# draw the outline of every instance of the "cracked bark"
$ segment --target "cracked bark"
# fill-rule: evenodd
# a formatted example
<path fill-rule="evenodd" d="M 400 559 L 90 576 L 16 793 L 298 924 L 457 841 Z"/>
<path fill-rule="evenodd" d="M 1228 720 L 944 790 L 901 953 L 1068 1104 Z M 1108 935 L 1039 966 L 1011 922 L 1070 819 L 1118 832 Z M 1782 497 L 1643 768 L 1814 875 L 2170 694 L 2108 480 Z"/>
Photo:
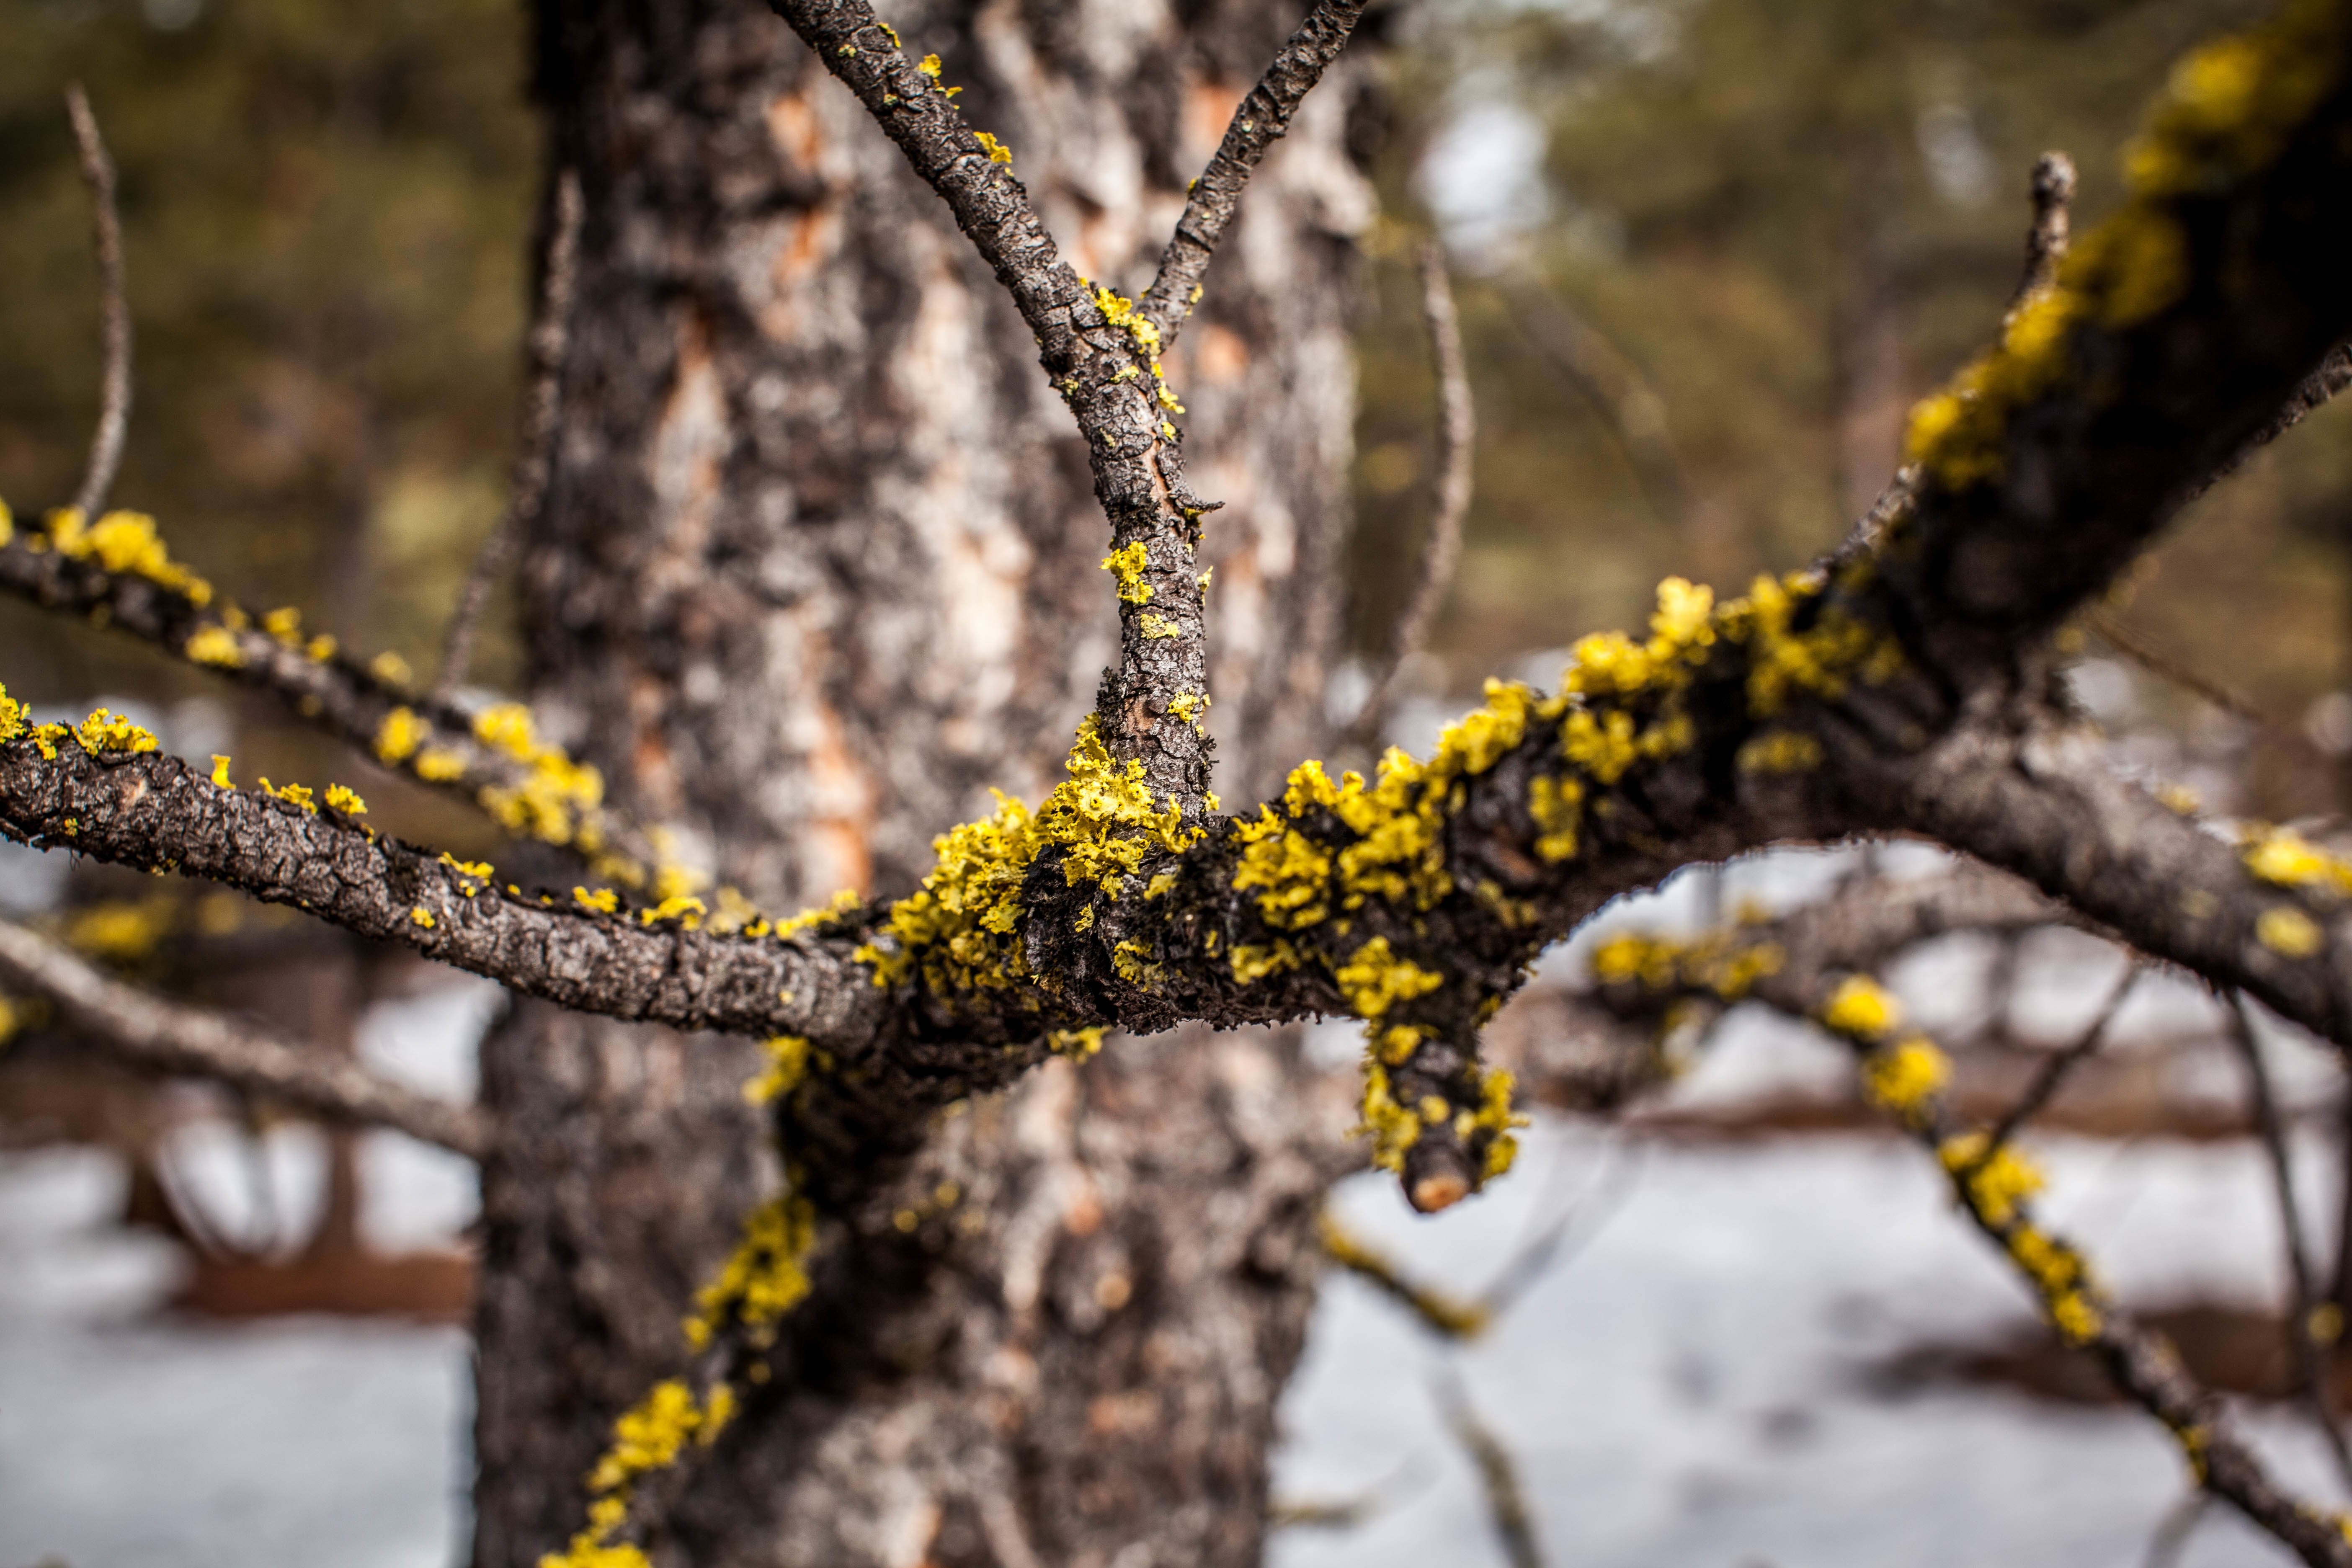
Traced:
<path fill-rule="evenodd" d="M 1033 336 L 933 195 L 801 42 L 756 5 L 547 4 L 540 8 L 541 92 L 587 196 L 563 442 L 520 584 L 540 709 L 633 814 L 687 826 L 685 850 L 773 910 L 820 901 L 843 886 L 898 894 L 929 868 L 929 836 L 988 808 L 987 787 L 1041 796 L 1120 636 L 1085 446 L 1039 368 Z M 1273 1406 L 1302 1332 L 1314 1260 L 1307 1232 L 1349 1123 L 1281 1037 L 1186 1034 L 1112 1044 L 1080 1071 L 1062 1062 L 944 1123 L 887 1190 L 866 1194 L 780 1352 L 778 1374 L 682 1498 L 656 1556 L 698 1563 L 1089 1563 L 1143 1540 L 1174 1562 L 1255 1562 Z M 677 1320 L 751 1202 L 773 1186 L 765 1125 L 737 1091 L 754 1066 L 743 1047 L 520 1006 L 486 1047 L 485 1096 L 509 1131 L 487 1167 L 476 1563 L 524 1566 L 577 1529 L 580 1484 L 614 1413 L 682 1363 Z M 1328 83 L 1267 165 L 1182 348 L 1165 358 L 1212 512 L 1194 572 L 1213 567 L 1210 663 L 1225 789 L 1262 787 L 1315 743 L 1350 434 L 1352 390 L 1345 321 L 1365 191 L 1339 149 L 1347 88 Z M 998 134 L 1078 271 L 1139 296 L 1192 177 L 1286 26 L 1231 5 L 1183 20 L 1098 3 L 1034 19 L 995 6 L 893 10 L 909 59 L 936 50 L 971 121 Z"/>

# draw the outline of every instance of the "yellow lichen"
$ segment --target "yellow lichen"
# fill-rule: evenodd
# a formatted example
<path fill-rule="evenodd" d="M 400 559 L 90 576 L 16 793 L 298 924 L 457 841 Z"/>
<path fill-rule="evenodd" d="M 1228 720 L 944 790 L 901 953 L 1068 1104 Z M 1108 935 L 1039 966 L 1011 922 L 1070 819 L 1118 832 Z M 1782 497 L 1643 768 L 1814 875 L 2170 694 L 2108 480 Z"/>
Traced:
<path fill-rule="evenodd" d="M 362 798 L 351 789 L 339 784 L 331 783 L 326 786 L 323 798 L 328 806 L 344 815 L 355 816 L 366 815 L 368 809 Z"/>
<path fill-rule="evenodd" d="M 1898 1001 L 1869 977 L 1857 974 L 1842 981 L 1822 1011 L 1822 1022 L 1832 1030 L 1866 1042 L 1881 1039 L 1899 1023 L 1903 1013 Z"/>
<path fill-rule="evenodd" d="M 1538 831 L 1535 846 L 1538 858 L 1550 864 L 1573 858 L 1577 852 L 1583 789 L 1579 780 L 1538 774 L 1529 784 L 1528 812 Z"/>
<path fill-rule="evenodd" d="M 1026 960 L 1017 935 L 1024 914 L 1019 895 L 1029 868 L 1041 854 L 1058 849 L 1066 886 L 1090 885 L 1115 898 L 1154 855 L 1180 852 L 1199 839 L 1204 830 L 1184 825 L 1181 805 L 1172 799 L 1162 805 L 1145 783 L 1142 763 L 1113 760 L 1090 714 L 1083 722 L 1066 766 L 1066 775 L 1033 814 L 1022 804 L 1000 795 L 995 815 L 958 827 L 935 840 L 936 866 L 917 892 L 895 903 L 883 927 L 891 944 L 867 943 L 855 956 L 873 967 L 877 984 L 896 984 L 919 971 L 929 984 L 943 990 L 1008 986 L 1027 975 Z"/>
<path fill-rule="evenodd" d="M 412 909 L 410 918 L 412 924 L 424 929 L 433 929 L 436 923 L 435 916 L 428 910 L 420 906 Z"/>
<path fill-rule="evenodd" d="M 232 789 L 236 787 L 230 775 L 231 758 L 227 755 L 215 753 L 211 756 L 213 766 L 209 781 L 217 787 L 224 789 Z"/>
<path fill-rule="evenodd" d="M 1975 1213 L 1994 1227 L 2005 1226 L 2017 1215 L 2019 1203 L 2042 1190 L 2046 1181 L 2041 1171 L 2007 1143 L 1987 1154 L 1988 1133 L 1974 1131 L 1946 1139 L 1937 1151 L 1944 1167 L 1964 1184 L 1964 1197 Z"/>
<path fill-rule="evenodd" d="M 218 668 L 240 668 L 247 661 L 236 636 L 218 624 L 206 624 L 192 635 L 184 647 L 184 655 L 192 661 Z"/>
<path fill-rule="evenodd" d="M 1100 1051 L 1107 1026 L 1095 1026 L 1075 1029 L 1056 1029 L 1047 1036 L 1048 1047 L 1057 1054 L 1079 1060 L 1087 1059 Z"/>
<path fill-rule="evenodd" d="M 767 1104 L 795 1089 L 804 1077 L 810 1054 L 809 1042 L 802 1037 L 776 1036 L 763 1042 L 769 1059 L 761 1073 L 745 1083 L 742 1091 L 745 1101 L 755 1106 Z"/>
<path fill-rule="evenodd" d="M 378 729 L 374 742 L 374 750 L 379 760 L 389 765 L 396 765 L 412 755 L 431 733 L 430 726 L 407 707 L 396 707 L 387 713 Z"/>
<path fill-rule="evenodd" d="M 1155 593 L 1152 587 L 1141 580 L 1147 563 L 1147 548 L 1139 540 L 1104 557 L 1100 563 L 1102 569 L 1111 572 L 1117 584 L 1118 597 L 1123 601 L 1140 605 L 1150 601 Z"/>
<path fill-rule="evenodd" d="M 1361 1103 L 1362 1121 L 1353 1132 L 1358 1135 L 1368 1134 L 1373 1139 L 1372 1164 L 1402 1174 L 1404 1157 L 1422 1134 L 1423 1122 L 1413 1110 L 1394 1100 L 1386 1071 L 1376 1060 L 1365 1065 L 1365 1085 Z"/>
<path fill-rule="evenodd" d="M 2302 910 L 2288 904 L 2266 909 L 2256 920 L 2255 935 L 2263 945 L 2290 959 L 2305 959 L 2315 954 L 2324 944 L 2324 934 L 2318 924 Z"/>
<path fill-rule="evenodd" d="M 619 894 L 608 888 L 591 891 L 583 887 L 575 886 L 572 891 L 572 901 L 581 908 L 594 913 L 610 915 L 616 911 Z"/>
<path fill-rule="evenodd" d="M 59 553 L 78 560 L 93 561 L 110 573 L 133 574 L 182 594 L 199 609 L 209 604 L 213 592 L 209 584 L 184 566 L 172 561 L 150 515 L 122 510 L 109 512 L 88 527 L 79 510 L 68 507 L 51 513 L 48 519 L 49 542 Z"/>
<path fill-rule="evenodd" d="M 2253 875 L 2274 885 L 2318 889 L 2336 894 L 2352 894 L 2352 864 L 2314 846 L 2291 830 L 2256 826 L 2242 838 L 2243 862 Z"/>
<path fill-rule="evenodd" d="M 684 1324 L 688 1343 L 698 1350 L 707 1346 L 719 1327 L 730 1320 L 741 1323 L 756 1343 L 772 1338 L 772 1326 L 807 1294 L 810 1283 L 803 1265 L 815 1239 L 815 1211 L 806 1199 L 788 1193 L 762 1204 L 747 1218 L 743 1237 L 716 1279 L 697 1294 L 698 1312 Z"/>
<path fill-rule="evenodd" d="M 93 755 L 114 752 L 146 752 L 158 751 L 160 743 L 152 732 L 101 706 L 71 730 L 71 734 L 85 752 Z"/>
<path fill-rule="evenodd" d="M 975 132 L 974 135 L 992 163 L 1010 165 L 1013 162 L 1012 149 L 987 132 Z"/>
<path fill-rule="evenodd" d="M 1144 612 L 1139 618 L 1142 634 L 1147 640 L 1172 639 L 1180 636 L 1181 628 L 1173 620 L 1152 612 Z"/>
<path fill-rule="evenodd" d="M 1423 970 L 1408 959 L 1393 954 L 1387 938 L 1380 935 L 1359 946 L 1349 959 L 1334 972 L 1334 978 L 1354 1016 L 1369 1021 L 1382 1017 L 1392 1005 L 1427 994 L 1444 984 L 1444 975 Z"/>
<path fill-rule="evenodd" d="M 408 661 L 396 651 L 387 649 L 375 656 L 368 664 L 369 671 L 377 680 L 394 688 L 406 688 L 414 681 L 414 671 Z"/>
<path fill-rule="evenodd" d="M 1874 1103 L 1906 1119 L 1916 1118 L 1950 1079 L 1950 1063 L 1944 1054 L 1927 1039 L 1915 1037 L 1876 1051 L 1863 1064 L 1864 1088 Z"/>

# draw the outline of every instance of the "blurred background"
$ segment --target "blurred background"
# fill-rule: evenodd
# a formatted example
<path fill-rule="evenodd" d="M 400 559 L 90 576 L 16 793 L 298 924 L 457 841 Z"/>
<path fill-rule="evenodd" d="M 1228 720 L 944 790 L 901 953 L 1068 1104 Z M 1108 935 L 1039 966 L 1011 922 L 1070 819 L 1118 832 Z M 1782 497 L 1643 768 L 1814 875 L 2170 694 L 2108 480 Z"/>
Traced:
<path fill-rule="evenodd" d="M 1381 105 L 1357 134 L 1383 196 L 1362 313 L 1351 637 L 1376 650 L 1401 603 L 1436 483 L 1434 391 L 1412 252 L 1433 227 L 1453 264 L 1480 424 L 1465 552 L 1430 648 L 1406 670 L 1393 738 L 1416 750 L 1495 673 L 1549 685 L 1576 635 L 1640 622 L 1669 572 L 1733 591 L 1833 542 L 1894 471 L 1906 407 L 1990 339 L 2021 269 L 2027 171 L 2045 148 L 2077 161 L 2079 232 L 2120 199 L 2120 153 L 2140 107 L 2190 42 L 2269 7 L 2221 0 L 1419 0 L 1390 9 Z M 1870 1125 L 1837 1053 L 1795 1029 L 1734 1014 L 1667 1096 L 1612 1122 L 1543 1112 L 1523 1174 L 1440 1223 L 1409 1220 L 1387 1182 L 1343 1189 L 1339 1210 L 1417 1276 L 1475 1291 L 1523 1235 L 1571 1237 L 1496 1330 L 1466 1347 L 1433 1337 L 1357 1279 L 1335 1278 L 1290 1405 L 1276 1563 L 1503 1562 L 1477 1461 L 1445 1414 L 1467 1409 L 1511 1456 L 1550 1563 L 2130 1564 L 2147 1556 L 2184 1484 L 2168 1442 L 2053 1366 L 2026 1301 L 1948 1209 L 1932 1168 Z M 72 492 L 99 399 L 98 291 L 61 88 L 84 82 L 118 161 L 139 359 L 131 439 L 117 492 L 229 593 L 430 668 L 446 610 L 502 500 L 516 416 L 538 137 L 525 95 L 525 13 L 509 0 L 12 0 L 0 18 L 0 499 L 28 511 Z M 0 1050 L 0 1563 L 446 1563 L 464 1534 L 467 1169 L 388 1134 L 329 1136 L 202 1089 L 154 1088 L 92 1068 L 36 1030 Z M 2211 812 L 2332 828 L 2352 791 L 2352 409 L 2327 408 L 2199 502 L 2134 579 L 2074 633 L 2074 692 L 2128 766 L 2194 787 Z M 2284 1469 L 2333 1502 L 2309 1431 L 2277 1406 L 2278 1221 L 2210 997 L 2169 982 L 2136 992 L 2103 1072 L 2078 1079 L 2053 1112 L 2056 1209 L 2132 1299 L 2212 1342 Z M 135 974 L 273 1015 L 439 1092 L 464 1093 L 495 992 L 244 904 L 6 851 L 0 898 Z M 246 772 L 321 778 L 341 757 L 257 703 L 87 627 L 0 600 L 0 678 L 45 718 L 128 709 L 185 755 L 232 751 Z M 1998 1071 L 2065 1042 L 2113 983 L 2112 952 L 2059 935 L 2021 944 L 1959 941 L 1912 956 L 1903 989 Z M 2314 1250 L 2333 1258 L 2343 1180 L 2337 1074 L 2305 1041 L 2265 1036 L 2285 1091 Z M 1860 851 L 1773 855 L 1612 910 L 1600 924 L 1695 926 L 1738 895 L 1787 905 L 1853 869 Z M 1563 1033 L 1591 933 L 1559 952 L 1498 1028 L 1508 1049 L 1538 1056 Z M 376 821 L 468 854 L 489 842 L 471 815 L 372 774 Z M 2182 1563 L 2267 1562 L 2269 1549 L 2218 1518 L 2188 1533 Z M 517 649 L 495 611 L 475 671 L 511 686 Z M 257 982 L 313 942 L 302 984 Z"/>

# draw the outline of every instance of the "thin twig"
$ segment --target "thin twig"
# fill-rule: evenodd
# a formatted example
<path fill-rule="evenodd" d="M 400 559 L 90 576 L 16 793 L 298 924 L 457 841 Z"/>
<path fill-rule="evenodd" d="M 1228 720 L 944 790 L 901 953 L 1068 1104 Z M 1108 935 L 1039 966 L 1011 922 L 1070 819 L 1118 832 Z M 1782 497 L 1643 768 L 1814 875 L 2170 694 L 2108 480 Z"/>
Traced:
<path fill-rule="evenodd" d="M 1643 1145 L 1631 1144 L 1631 1152 L 1613 1161 L 1608 1172 L 1562 1208 L 1542 1230 L 1513 1256 L 1479 1299 L 1480 1307 L 1489 1320 L 1499 1320 L 1546 1276 L 1564 1266 L 1594 1239 L 1632 1193 L 1642 1169 L 1638 1157 Z M 1576 1224 L 1594 1204 L 1600 1208 L 1592 1222 L 1575 1234 L 1573 1246 L 1566 1245 Z"/>
<path fill-rule="evenodd" d="M 2045 152 L 2035 163 L 2031 180 L 2031 195 L 2033 216 L 2027 237 L 2025 264 L 2021 280 L 2009 304 L 2011 310 L 2051 287 L 2069 247 L 2071 205 L 2076 188 L 2076 172 L 2071 158 L 2062 151 Z"/>
<path fill-rule="evenodd" d="M 1327 1257 L 1408 1309 L 1430 1330 L 1446 1339 L 1475 1338 L 1490 1325 L 1493 1312 L 1483 1303 L 1465 1301 L 1408 1279 L 1394 1260 L 1347 1229 L 1327 1208 L 1318 1216 L 1318 1238 Z"/>
<path fill-rule="evenodd" d="M 1989 1134 L 1979 1163 L 1990 1159 L 2010 1142 L 2018 1131 L 2047 1104 L 2070 1071 L 2099 1048 L 2111 1024 L 2144 971 L 2144 966 L 2136 961 L 2129 965 L 2089 1026 L 2071 1045 L 2046 1059 L 2032 1080 Z"/>
<path fill-rule="evenodd" d="M 467 676 L 482 616 L 493 590 L 542 509 L 551 475 L 583 209 L 582 191 L 576 171 L 567 168 L 559 174 L 538 307 L 528 343 L 532 376 L 508 503 L 477 555 L 446 628 L 432 701 L 446 702 Z"/>
<path fill-rule="evenodd" d="M 132 339 L 117 197 L 116 173 L 84 89 L 78 82 L 67 88 L 66 101 L 78 148 L 80 174 L 91 197 L 94 244 L 101 287 L 104 363 L 100 416 L 94 430 L 84 478 L 73 504 L 85 519 L 96 516 L 119 470 L 131 409 Z"/>
<path fill-rule="evenodd" d="M 1472 495 L 1475 412 L 1450 278 L 1440 242 L 1430 237 L 1421 245 L 1418 260 L 1423 310 L 1432 341 L 1440 413 L 1439 479 L 1435 509 L 1405 605 L 1393 625 L 1385 658 L 1349 733 L 1368 749 L 1374 745 L 1387 714 L 1391 687 L 1404 663 L 1420 649 L 1449 585 L 1459 554 L 1463 521 Z"/>
<path fill-rule="evenodd" d="M 1445 1413 L 1449 1424 L 1478 1472 L 1491 1524 L 1512 1568 L 1543 1568 L 1544 1560 L 1515 1458 L 1496 1433 L 1480 1419 L 1470 1403 L 1458 1372 L 1449 1364 L 1435 1382 L 1434 1395 Z"/>
<path fill-rule="evenodd" d="M 2231 1037 L 2245 1069 L 2250 1107 L 2269 1163 L 2279 1209 L 2291 1283 L 2290 1334 L 2305 1396 L 2346 1487 L 2352 1489 L 2352 1447 L 2348 1447 L 2336 1411 L 2328 1377 L 2326 1349 L 2314 1334 L 2314 1316 L 2318 1305 L 2315 1280 L 2305 1244 L 2284 1129 L 2275 1096 L 2242 993 L 2233 989 L 2226 994 L 2231 1016 Z"/>
<path fill-rule="evenodd" d="M 1139 304 L 1143 317 L 1157 329 L 1162 347 L 1172 345 L 1198 300 L 1206 268 L 1238 207 L 1241 193 L 1270 145 L 1286 133 L 1295 110 L 1347 43 L 1369 0 L 1320 0 L 1236 109 L 1215 154 L 1193 184 L 1153 281 Z"/>
<path fill-rule="evenodd" d="M 2142 1568 L 2173 1568 L 2210 1505 L 2210 1494 L 2200 1488 L 2191 1488 L 2168 1509 L 2152 1535 Z"/>
<path fill-rule="evenodd" d="M 2254 703 L 2161 651 L 2123 625 L 2108 613 L 2095 609 L 2084 614 L 2084 624 L 2112 647 L 2161 679 L 2170 682 L 2232 715 L 2266 728 L 2273 727 L 2270 720 Z"/>
<path fill-rule="evenodd" d="M 1668 527 L 1680 530 L 1689 522 L 1692 488 L 1665 420 L 1664 401 L 1626 354 L 1592 328 L 1550 289 L 1522 281 L 1506 289 L 1513 316 L 1548 363 L 1602 416 L 1604 423 L 1625 454 L 1640 487 L 1654 511 Z"/>
<path fill-rule="evenodd" d="M 14 922 L 0 920 L 0 982 L 45 997 L 99 1049 L 124 1062 L 152 1071 L 206 1079 L 269 1098 L 322 1120 L 355 1125 L 388 1127 L 468 1157 L 480 1158 L 489 1142 L 488 1124 L 476 1110 L 422 1095 L 367 1070 L 356 1062 L 288 1042 L 223 1015 L 169 1001 L 107 977 L 68 949 Z"/>

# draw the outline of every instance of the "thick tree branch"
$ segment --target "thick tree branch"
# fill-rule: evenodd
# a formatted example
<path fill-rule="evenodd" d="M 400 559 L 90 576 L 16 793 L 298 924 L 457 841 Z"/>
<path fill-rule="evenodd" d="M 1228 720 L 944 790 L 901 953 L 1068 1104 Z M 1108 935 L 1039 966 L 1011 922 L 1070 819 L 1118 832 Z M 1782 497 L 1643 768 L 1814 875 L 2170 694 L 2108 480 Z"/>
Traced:
<path fill-rule="evenodd" d="M 356 1062 L 278 1038 L 260 1028 L 228 1016 L 162 998 L 106 976 L 69 950 L 10 921 L 0 921 L 0 984 L 47 998 L 95 1048 L 133 1067 L 167 1075 L 201 1079 L 263 1096 L 325 1121 L 347 1125 L 387 1127 L 474 1159 L 483 1155 L 491 1134 L 484 1119 L 471 1108 L 436 1100 L 370 1072 Z"/>
<path fill-rule="evenodd" d="M 90 195 L 95 253 L 99 266 L 102 304 L 103 370 L 100 415 L 94 430 L 84 477 L 73 505 L 85 518 L 95 516 L 117 475 L 125 442 L 132 397 L 132 337 L 116 189 L 116 174 L 86 94 L 78 83 L 67 89 L 67 103 L 78 149 L 80 174 Z"/>
<path fill-rule="evenodd" d="M 1172 343 L 1201 295 L 1202 279 L 1225 230 L 1236 214 L 1244 188 L 1270 145 L 1286 133 L 1294 112 L 1343 48 L 1366 7 L 1367 0 L 1319 0 L 1235 110 L 1216 153 L 1193 185 L 1153 281 L 1140 302 L 1144 316 L 1157 330 L 1163 343 Z"/>

